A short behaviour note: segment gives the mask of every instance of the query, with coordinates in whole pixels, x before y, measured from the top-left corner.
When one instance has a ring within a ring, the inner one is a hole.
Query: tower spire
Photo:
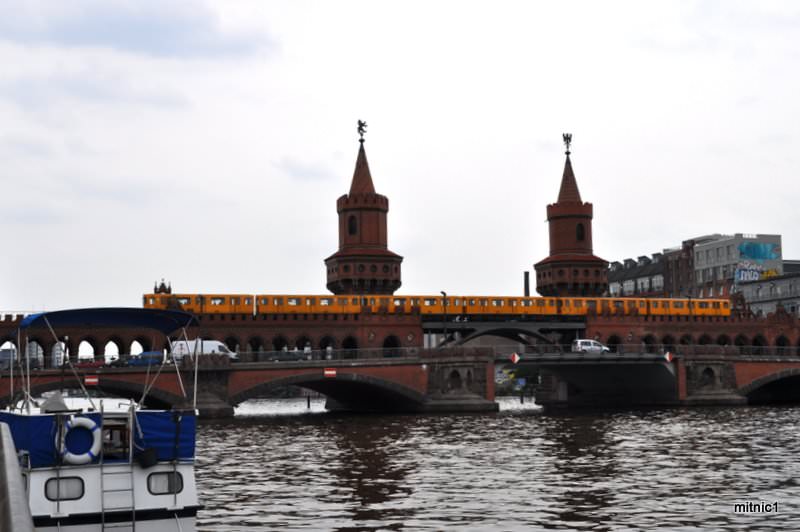
[[[579,191],[572,167],[570,157],[571,152],[570,147],[572,140],[572,134],[565,132],[562,136],[566,149],[565,153],[566,157],[565,165],[559,192],[557,203],[582,203],[581,197]]]
[[[357,130],[359,135],[359,141],[360,145],[353,177],[349,193],[350,195],[364,193],[374,194],[375,190],[370,171],[364,147],[364,135],[368,124],[364,121],[358,120]]]

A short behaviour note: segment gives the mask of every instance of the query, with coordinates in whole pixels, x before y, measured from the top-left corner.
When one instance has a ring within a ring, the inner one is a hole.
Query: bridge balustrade
[[[710,355],[753,357],[793,357],[800,356],[800,347],[796,346],[723,345],[713,344],[680,344],[644,343],[609,344],[609,354],[663,354],[670,353],[677,356]],[[567,354],[572,353],[572,344],[542,344],[528,347],[525,352],[536,354]],[[598,353],[586,353],[593,356]]]

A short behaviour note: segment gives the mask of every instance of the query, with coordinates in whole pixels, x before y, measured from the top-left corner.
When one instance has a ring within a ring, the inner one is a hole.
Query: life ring
[[[100,453],[102,443],[100,427],[96,422],[89,418],[85,417],[74,417],[65,423],[63,432],[60,438],[56,435],[56,447],[66,463],[77,465],[89,463],[95,459]],[[93,441],[91,448],[86,452],[82,454],[75,454],[68,451],[66,444],[66,438],[68,434],[74,428],[83,428],[88,430],[92,433]]]

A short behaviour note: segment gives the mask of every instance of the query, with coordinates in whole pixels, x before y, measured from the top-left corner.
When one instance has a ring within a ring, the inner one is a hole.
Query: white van
[[[573,341],[571,350],[572,352],[601,354],[610,352],[609,348],[601,343],[590,339],[577,339]]]
[[[224,343],[214,340],[205,340],[193,339],[191,340],[176,340],[171,343],[171,347],[172,359],[176,362],[180,362],[184,356],[194,354],[196,349],[198,354],[202,355],[217,354],[227,355],[233,361],[238,361],[238,355],[230,350]]]

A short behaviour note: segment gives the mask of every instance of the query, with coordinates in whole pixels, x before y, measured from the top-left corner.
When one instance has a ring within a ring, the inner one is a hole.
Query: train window
[[[681,301],[676,301],[672,302],[672,307],[677,309],[681,309],[684,308],[684,303]]]
[[[629,309],[634,309],[636,306],[636,302],[634,301],[629,301],[627,306],[628,306]]]
[[[530,307],[532,305],[532,301],[527,299],[522,301],[522,306],[526,307]]]
[[[476,300],[474,299],[470,299],[468,304],[471,306],[475,306],[476,304]]]
[[[215,297],[210,299],[210,304],[213,306],[218,306],[223,304],[224,302],[224,298],[219,297]]]
[[[178,298],[177,301],[179,304],[184,305],[189,304],[190,300],[190,298],[184,297],[180,298]]]
[[[410,301],[412,306],[419,306],[419,299],[417,298],[412,298]]]
[[[537,299],[536,302],[537,306],[541,307],[545,306],[545,300],[541,299]]]
[[[314,305],[315,303],[315,298],[306,298],[305,303],[308,306]]]
[[[375,298],[369,298],[369,305],[374,306],[375,304],[375,300],[376,302]]]
[[[646,306],[646,302],[642,300],[639,301],[639,306],[640,308],[644,308]]]
[[[503,300],[501,299],[493,299],[491,303],[492,303],[492,306],[496,307],[503,306]]]
[[[613,306],[616,308],[620,309],[623,308],[624,304],[624,302],[619,300],[614,300],[613,302]]]
[[[404,306],[405,304],[405,299],[403,298],[395,298],[393,301],[393,305],[396,306]]]
[[[154,304],[155,302],[155,298],[151,297],[147,299],[149,300],[148,301],[150,305]]]
[[[566,307],[570,307],[570,300],[568,299],[564,299],[563,302],[563,306]]]
[[[432,306],[436,304],[436,300],[435,299],[427,298],[423,300],[424,306]]]
[[[323,306],[329,306],[333,304],[333,299],[331,298],[320,298],[320,305]]]
[[[708,302],[698,302],[698,307],[702,309],[706,309],[710,307],[709,306]]]
[[[347,298],[339,298],[338,300],[338,304],[341,306],[346,306],[348,301]]]
[[[265,306],[269,304],[268,301],[269,301],[268,298],[261,298],[260,301],[260,305],[264,305]]]
[[[236,305],[238,305],[240,301],[240,298],[238,297],[232,297],[231,300],[231,304]]]
[[[359,299],[355,297],[353,297],[351,303],[354,305],[358,305],[359,303]]]
[[[380,298],[380,305],[383,306],[388,306],[389,302],[388,298]]]
[[[579,300],[574,300],[574,305],[572,305],[576,308],[582,308],[583,304],[583,301]]]
[[[712,307],[715,309],[719,309],[720,307],[720,303],[718,302],[713,302]]]
[[[287,305],[292,306],[296,306],[300,304],[299,298],[295,298],[291,297],[293,298],[287,298]]]
[[[283,303],[283,298],[277,297],[273,299],[273,304],[276,305],[282,305]]]
[[[453,301],[453,304],[457,306],[461,305],[461,302],[459,298],[455,298]]]
[[[729,303],[727,302],[723,302],[723,308],[727,309],[728,307],[729,309]]]
[[[246,297],[244,301],[246,305],[250,305],[251,304],[251,300],[249,297],[247,299]]]
[[[554,306],[555,304],[555,300],[551,299],[550,299],[546,301],[549,306]]]
[[[195,303],[199,305],[202,303],[202,296],[197,296],[195,299]]]
[[[485,306],[488,304],[488,300],[486,299],[481,299],[480,301],[480,305]]]
[[[659,302],[657,301],[653,301],[651,304],[653,308],[658,308],[659,306]]]

